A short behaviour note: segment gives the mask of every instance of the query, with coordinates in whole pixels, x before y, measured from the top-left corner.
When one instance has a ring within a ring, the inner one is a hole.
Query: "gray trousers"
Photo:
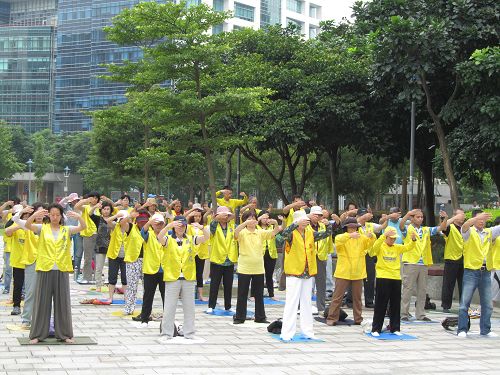
[[[23,323],[31,324],[34,303],[35,299],[36,275],[36,262],[32,263],[33,264],[25,266],[25,276],[24,283],[25,293],[24,306],[21,317]]]
[[[49,335],[49,331],[52,306],[52,301],[54,305],[54,319],[55,337],[60,340],[64,340],[69,338],[73,338],[70,291],[69,284],[69,273],[56,270],[52,270],[47,272],[37,271],[37,280],[35,290],[35,301],[32,322],[29,337],[41,341],[45,340]]]
[[[425,315],[425,309],[424,311],[426,296],[426,290],[428,271],[428,267],[423,265],[409,264],[403,264],[403,278],[402,282],[403,286],[401,309],[401,317],[409,317],[410,303],[413,290],[416,288],[417,301],[416,302],[416,319],[422,319]]]
[[[326,274],[326,289],[330,291],[333,291],[334,287],[333,276],[333,271],[332,258],[331,254],[329,254],[327,259]]]
[[[92,261],[95,251],[96,244],[97,234],[95,234],[89,237],[83,237],[83,253],[84,257],[83,274],[83,279],[88,281],[92,281],[93,272],[92,269]]]
[[[12,280],[12,268],[10,264],[10,252],[5,252],[5,244],[4,246],[4,250],[3,257],[4,261],[3,270],[3,276],[4,290],[10,291],[10,288]]]
[[[175,314],[178,300],[180,295],[181,297],[184,315],[183,328],[184,337],[188,339],[194,338],[195,328],[195,305],[194,294],[196,281],[180,280],[165,283],[165,296],[163,317],[162,324],[162,334],[170,338],[174,337]]]
[[[106,259],[106,254],[96,253],[95,256],[95,273],[96,287],[99,288],[103,286],[103,278],[102,274]]]
[[[317,275],[315,276],[316,292],[316,303],[318,311],[321,314],[325,309],[326,285],[326,271],[327,261],[322,261],[317,258]]]

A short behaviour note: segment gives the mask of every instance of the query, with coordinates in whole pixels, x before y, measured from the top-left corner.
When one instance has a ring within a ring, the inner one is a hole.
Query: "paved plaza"
[[[149,323],[148,327],[141,327],[129,318],[119,317],[111,314],[122,310],[120,305],[103,306],[81,305],[79,300],[98,296],[95,291],[89,293],[89,286],[82,286],[71,281],[73,322],[75,337],[88,336],[96,341],[98,345],[52,345],[20,346],[18,337],[28,336],[27,332],[9,330],[7,326],[20,323],[20,317],[10,315],[11,307],[4,305],[9,297],[1,294],[0,319],[0,374],[182,374],[334,374],[500,374],[500,339],[475,337],[461,339],[444,331],[439,323],[433,323],[402,325],[402,332],[417,336],[419,340],[409,341],[379,341],[364,335],[362,326],[342,326],[330,327],[315,321],[314,326],[317,337],[325,341],[317,343],[285,343],[275,340],[267,331],[267,324],[257,325],[253,322],[241,325],[233,325],[231,317],[219,317],[205,314],[206,305],[196,305],[196,320],[197,336],[206,340],[204,344],[186,345],[168,345],[158,343],[160,322],[154,321]],[[283,305],[266,305],[266,312],[270,321],[282,316]],[[495,307],[493,323],[494,329],[500,333],[500,310]],[[428,312],[433,320],[439,321],[446,315],[436,312]],[[160,312],[161,302],[158,292],[153,311]],[[371,319],[374,310],[368,309],[363,312],[365,320]],[[178,304],[178,322],[182,321],[182,306]],[[472,331],[478,331],[478,319],[472,322]],[[284,300],[284,292],[278,292],[277,296]],[[345,310],[352,316],[352,310]],[[223,302],[219,293],[219,303]]]

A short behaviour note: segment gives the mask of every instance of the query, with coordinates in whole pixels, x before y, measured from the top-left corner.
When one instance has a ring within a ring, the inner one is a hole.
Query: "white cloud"
[[[344,18],[350,19],[351,17],[352,10],[351,8],[355,1],[356,0],[324,0],[323,3],[323,20],[329,20],[333,19],[337,21],[337,22]]]

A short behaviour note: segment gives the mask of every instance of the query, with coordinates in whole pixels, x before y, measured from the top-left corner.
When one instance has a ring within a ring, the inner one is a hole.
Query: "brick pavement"
[[[56,346],[20,346],[16,337],[27,336],[26,332],[7,331],[6,324],[20,323],[20,318],[10,315],[11,307],[0,306],[0,374],[188,374],[349,374],[453,374],[500,374],[500,339],[469,338],[461,339],[444,331],[439,324],[403,325],[402,332],[418,336],[418,341],[402,341],[382,342],[365,336],[360,326],[345,326],[329,327],[315,321],[314,326],[316,334],[325,343],[282,343],[270,337],[265,326],[253,327],[232,325],[230,317],[211,316],[204,313],[205,305],[196,305],[197,336],[206,339],[206,343],[193,345],[165,345],[157,342],[159,335],[159,322],[151,322],[147,328],[139,328],[130,319],[112,316],[111,312],[120,310],[120,306],[96,306],[79,304],[87,288],[71,281],[72,307],[75,336],[89,336],[95,339],[99,345],[87,346],[60,345]],[[283,305],[265,305],[269,321],[281,316]],[[496,307],[493,322],[494,329],[500,334],[500,313]],[[443,319],[443,313],[428,313],[432,319]],[[372,310],[365,310],[363,316],[371,320]],[[161,309],[158,292],[154,309]],[[181,322],[182,310],[179,304],[177,317]],[[478,331],[478,321],[474,319],[472,329]],[[8,296],[0,295],[0,301],[6,301]],[[277,297],[284,298],[284,293],[278,293]]]

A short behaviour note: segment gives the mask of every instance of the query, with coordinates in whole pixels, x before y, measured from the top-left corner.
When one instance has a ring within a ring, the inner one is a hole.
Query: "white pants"
[[[312,289],[314,281],[314,277],[306,279],[288,276],[286,278],[286,298],[283,316],[281,335],[280,337],[284,340],[291,340],[296,333],[297,313],[300,301],[300,328],[303,335],[309,338],[314,338],[313,326],[312,305],[311,296],[312,298]]]

